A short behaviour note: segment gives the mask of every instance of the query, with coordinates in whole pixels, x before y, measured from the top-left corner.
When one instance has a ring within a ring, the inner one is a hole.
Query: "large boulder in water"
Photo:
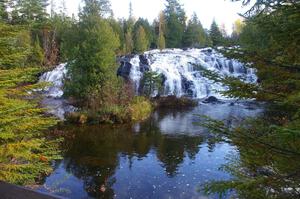
[[[211,96],[207,98],[202,102],[205,103],[221,103],[221,101],[215,97],[213,96]]]
[[[130,71],[131,73],[132,64],[130,63],[130,59],[131,60],[133,56],[131,55],[127,55],[129,56],[125,56],[118,59],[120,60],[118,60],[120,64],[120,66],[117,71],[117,75],[122,77],[127,80],[129,79]]]
[[[144,54],[140,54],[142,55],[139,55],[140,64],[139,62],[140,69],[140,73],[141,71],[142,73],[150,71],[150,69],[149,62],[147,58]]]

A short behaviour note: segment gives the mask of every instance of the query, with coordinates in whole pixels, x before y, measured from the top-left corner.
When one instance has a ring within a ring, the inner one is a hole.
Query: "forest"
[[[43,177],[49,175],[53,169],[51,162],[62,159],[60,146],[64,139],[54,129],[59,122],[57,118],[45,113],[44,108],[40,104],[41,96],[31,90],[44,88],[49,85],[37,81],[41,74],[52,69],[60,63],[67,63],[67,77],[64,81],[64,97],[81,110],[67,116],[69,120],[79,124],[128,123],[145,120],[155,108],[151,94],[155,90],[160,90],[163,78],[155,72],[146,72],[143,78],[144,94],[136,96],[129,81],[117,76],[118,57],[141,54],[152,49],[171,49],[208,48],[217,49],[227,57],[249,64],[257,71],[258,83],[248,83],[235,77],[225,76],[203,69],[203,73],[214,81],[229,88],[222,95],[241,100],[252,99],[265,105],[265,113],[259,117],[244,120],[237,126],[230,128],[222,121],[209,118],[198,124],[211,130],[217,139],[238,146],[242,155],[240,160],[234,160],[223,168],[235,178],[229,181],[214,181],[205,185],[202,191],[208,194],[218,193],[221,198],[230,190],[234,190],[243,198],[299,198],[300,169],[300,2],[296,0],[231,0],[233,4],[237,1],[250,8],[233,25],[232,35],[227,33],[225,27],[214,20],[209,30],[203,27],[196,13],[189,17],[179,0],[165,0],[165,7],[153,22],[134,16],[131,2],[128,18],[116,19],[109,0],[83,0],[83,6],[79,9],[78,16],[68,16],[65,1],[57,4],[52,0],[1,0],[0,5],[0,180],[20,185],[34,185],[43,181]],[[268,174],[262,176],[256,168],[273,165]],[[185,101],[176,101],[175,104],[185,103]],[[236,168],[247,168],[247,172],[243,170]]]

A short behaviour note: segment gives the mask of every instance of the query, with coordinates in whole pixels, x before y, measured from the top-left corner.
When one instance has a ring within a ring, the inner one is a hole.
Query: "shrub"
[[[135,121],[142,120],[146,119],[150,114],[152,110],[152,106],[150,101],[147,98],[143,97],[135,97],[129,106],[129,110],[131,118],[131,121]]]

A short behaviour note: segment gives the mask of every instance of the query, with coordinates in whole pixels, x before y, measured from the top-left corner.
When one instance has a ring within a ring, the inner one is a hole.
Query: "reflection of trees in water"
[[[222,167],[234,177],[229,181],[217,181],[207,184],[206,189],[209,193],[217,192],[218,193],[226,193],[226,191],[234,189],[240,198],[278,198],[282,199],[293,198],[300,198],[300,138],[295,134],[291,136],[286,131],[282,131],[274,125],[279,125],[278,116],[280,117],[282,110],[273,108],[271,110],[267,109],[261,117],[246,120],[234,129],[228,129],[226,124],[220,125],[219,121],[208,121],[208,125],[219,135],[226,138],[227,142],[237,147],[239,153],[239,157],[231,157],[231,161]]]
[[[112,128],[111,126],[103,127],[79,127],[68,128],[64,129],[75,136],[69,136],[64,145],[68,147],[65,154],[65,163],[67,171],[71,172],[77,177],[84,181],[86,191],[93,197],[113,198],[114,194],[112,187],[116,180],[113,177],[115,173],[116,169],[119,165],[120,156],[126,155],[130,161],[133,156],[141,159],[147,155],[152,149],[157,152],[157,157],[161,162],[167,173],[170,177],[176,176],[177,169],[184,160],[185,156],[195,160],[196,155],[199,151],[199,146],[204,141],[202,137],[193,137],[183,136],[179,137],[165,136],[160,133],[156,120],[151,120],[142,125],[139,133],[133,133],[131,127]],[[105,185],[106,190],[103,190],[103,185]]]

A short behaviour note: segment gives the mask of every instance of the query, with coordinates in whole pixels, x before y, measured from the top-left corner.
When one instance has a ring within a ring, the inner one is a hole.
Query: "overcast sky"
[[[182,5],[187,13],[188,17],[195,11],[201,22],[205,28],[209,28],[212,21],[214,17],[218,24],[225,24],[227,31],[231,32],[232,25],[235,20],[239,18],[238,13],[243,13],[246,8],[242,8],[241,3],[234,2],[234,3],[229,0],[179,0]],[[165,0],[111,0],[111,2],[115,17],[118,18],[128,17],[129,9],[129,2],[131,1],[133,6],[134,16],[137,17],[141,17],[149,19],[151,21],[156,18],[157,18],[159,11],[164,9]],[[71,13],[77,14],[78,9],[79,5],[82,0],[65,0],[69,15],[73,14]],[[62,0],[56,0],[58,6]]]

